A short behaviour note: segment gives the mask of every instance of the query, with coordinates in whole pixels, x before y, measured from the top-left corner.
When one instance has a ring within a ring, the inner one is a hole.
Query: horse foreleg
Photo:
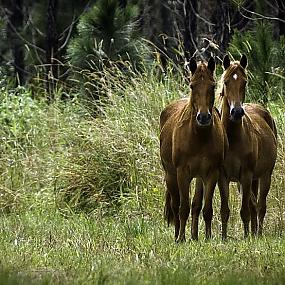
[[[251,191],[252,179],[252,175],[251,173],[247,173],[247,174],[242,175],[240,182],[242,191],[242,202],[240,214],[243,222],[244,228],[244,236],[245,238],[248,237],[249,233],[250,212],[249,201],[250,203]]]
[[[251,231],[253,236],[255,236],[257,233],[257,200],[258,190],[259,180],[253,180],[252,183],[252,190],[250,200],[250,206],[251,224]]]
[[[198,227],[199,215],[202,208],[203,196],[203,183],[202,179],[198,178],[196,180],[195,188],[195,192],[192,203],[191,218],[191,236],[193,240],[198,240]]]
[[[211,226],[213,214],[213,210],[212,203],[214,191],[218,178],[218,171],[212,171],[208,176],[205,182],[205,194],[204,192],[205,197],[204,202],[203,215],[205,223],[206,239],[210,239],[211,237]]]
[[[220,212],[222,223],[222,239],[224,239],[224,241],[227,237],[227,226],[230,213],[229,204],[228,206],[229,194],[229,182],[227,178],[226,177],[224,172],[221,172],[219,177],[218,184],[220,193],[221,203],[221,207]]]
[[[266,199],[270,188],[271,180],[271,173],[265,175],[260,178],[260,190],[258,204],[257,209],[258,207],[258,224],[259,222],[258,229],[258,235],[260,235],[261,237],[263,230],[263,223],[266,212]]]
[[[181,242],[185,241],[185,229],[188,217],[189,217],[190,210],[189,201],[189,186],[191,181],[188,168],[186,167],[179,167],[177,170],[177,179],[179,190],[180,202],[179,213],[180,225],[178,238],[176,240],[177,242]]]

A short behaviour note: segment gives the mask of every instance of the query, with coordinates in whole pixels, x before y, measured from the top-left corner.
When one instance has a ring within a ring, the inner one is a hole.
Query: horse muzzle
[[[196,120],[199,126],[208,126],[210,125],[212,121],[212,117],[210,113],[205,113],[199,112],[196,117]]]
[[[244,115],[245,114],[244,109],[240,106],[238,107],[233,107],[230,112],[230,120],[235,122],[241,120],[241,119]]]

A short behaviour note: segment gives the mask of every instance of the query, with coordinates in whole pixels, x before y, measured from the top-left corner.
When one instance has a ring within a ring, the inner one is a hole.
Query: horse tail
[[[266,113],[266,117],[264,118],[267,123],[271,129],[276,139],[277,137],[277,130],[275,122],[273,118],[269,112],[267,111]]]
[[[272,124],[272,128],[271,128],[275,136],[276,139],[277,137],[277,131],[276,124],[273,118],[271,116]]]
[[[164,214],[164,218],[167,222],[168,226],[171,224],[174,224],[174,216],[171,206],[171,196],[169,191],[167,190],[165,195],[165,199]]]

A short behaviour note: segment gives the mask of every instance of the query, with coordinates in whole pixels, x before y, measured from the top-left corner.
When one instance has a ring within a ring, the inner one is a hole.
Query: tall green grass
[[[0,170],[0,254],[0,284],[190,284],[283,284],[285,280],[284,263],[285,249],[284,238],[285,188],[284,139],[285,123],[283,114],[284,104],[281,100],[269,106],[276,120],[278,128],[278,159],[269,196],[264,238],[242,240],[242,226],[239,215],[240,198],[237,190],[232,186],[230,199],[231,211],[228,242],[223,243],[220,238],[219,195],[215,195],[214,205],[213,240],[205,243],[203,220],[200,221],[200,242],[187,241],[184,245],[176,245],[173,241],[173,228],[167,228],[163,220],[164,179],[159,157],[159,113],[167,103],[188,93],[187,82],[172,69],[161,79],[145,74],[130,78],[122,74],[101,73],[107,96],[99,106],[101,110],[95,117],[93,112],[74,95],[74,100],[63,102],[59,100],[51,104],[32,99],[28,90],[18,90],[16,94],[8,90],[0,94]],[[191,235],[188,226],[187,239]]]

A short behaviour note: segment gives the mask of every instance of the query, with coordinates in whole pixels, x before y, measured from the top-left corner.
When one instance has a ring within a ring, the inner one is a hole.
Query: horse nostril
[[[201,113],[198,113],[196,119],[200,124],[202,121],[202,117]]]
[[[232,119],[235,120],[240,120],[245,113],[243,108],[241,107],[236,107],[232,109],[230,113]]]
[[[199,113],[196,118],[197,122],[201,125],[208,125],[210,123],[211,119],[211,114],[209,113]]]

